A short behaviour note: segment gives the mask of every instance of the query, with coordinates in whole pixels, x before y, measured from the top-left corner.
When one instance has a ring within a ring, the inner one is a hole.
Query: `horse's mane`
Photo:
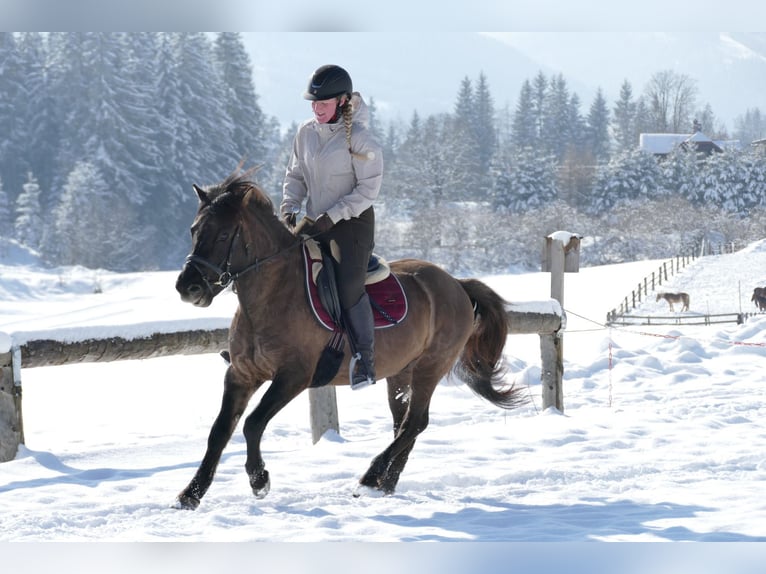
[[[274,213],[274,205],[271,199],[255,181],[252,177],[259,168],[255,167],[242,172],[240,168],[232,173],[223,181],[208,188],[209,193],[212,200],[212,210],[226,210],[237,209],[241,203],[242,199],[248,191],[252,191],[255,203],[259,208]]]

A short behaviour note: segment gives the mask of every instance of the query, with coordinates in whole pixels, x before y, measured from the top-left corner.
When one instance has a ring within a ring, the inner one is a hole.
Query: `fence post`
[[[339,433],[339,422],[336,391],[335,387],[331,385],[327,385],[323,387],[309,389],[310,417],[310,422],[313,444],[317,443],[327,430],[333,430]]]
[[[551,298],[558,301],[563,312],[564,306],[564,272],[579,272],[579,252],[581,235],[563,231],[558,231],[546,237],[543,255],[543,271],[551,272]],[[560,412],[564,412],[563,395],[563,332],[559,331],[552,334],[540,334],[542,366],[542,406],[544,410],[552,406]]]
[[[10,337],[4,333],[0,333],[0,462],[7,462],[14,459],[18,451],[19,446],[24,443],[23,424],[21,405],[20,355],[19,348],[12,348]]]

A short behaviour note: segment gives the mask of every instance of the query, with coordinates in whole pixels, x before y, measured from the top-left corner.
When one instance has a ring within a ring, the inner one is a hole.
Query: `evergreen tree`
[[[53,98],[52,120],[58,127],[60,137],[57,148],[55,171],[52,185],[52,189],[60,189],[69,173],[77,162],[87,156],[86,147],[88,140],[94,133],[94,119],[97,115],[93,109],[94,101],[91,95],[92,90],[100,88],[91,80],[89,66],[94,57],[90,52],[94,46],[92,37],[96,33],[76,32],[56,32],[49,35],[48,40],[50,48],[50,88]]]
[[[232,145],[239,158],[247,164],[258,165],[264,163],[268,155],[267,149],[269,141],[265,134],[266,118],[259,105],[253,80],[252,66],[239,32],[221,32],[216,36],[214,54],[222,81],[224,104],[224,108],[232,123]]]
[[[497,149],[497,136],[495,112],[493,101],[486,76],[483,72],[479,75],[474,97],[474,114],[475,120],[473,125],[477,147],[479,163],[480,174],[488,174],[491,161]]]
[[[0,177],[0,238],[12,236],[11,230],[13,229],[14,219],[14,215],[11,209],[12,204],[7,193],[4,191],[2,179]]]
[[[633,150],[615,155],[608,163],[599,166],[595,175],[591,199],[588,211],[598,214],[606,213],[620,202],[628,200],[650,200],[662,196],[664,189],[661,183],[661,174],[658,164],[652,155],[639,150]]]
[[[469,78],[465,77],[461,83],[453,116],[443,115],[431,123],[427,122],[428,127],[441,138],[441,144],[446,148],[445,152],[452,155],[452,169],[462,173],[461,183],[444,190],[446,199],[455,199],[482,193],[484,188],[482,175],[481,154],[480,131],[487,126],[483,123],[486,118],[480,118],[477,95]],[[434,160],[441,155],[433,152],[429,156]],[[487,106],[486,100],[482,105]]]
[[[590,109],[587,120],[587,144],[597,161],[608,161],[610,152],[609,127],[609,112],[606,100],[601,89],[599,88]]]
[[[161,208],[154,210],[163,221],[181,205],[188,203],[189,213],[192,214],[192,195],[189,189],[189,181],[193,176],[187,174],[187,162],[192,163],[203,158],[198,156],[191,137],[191,130],[186,126],[191,121],[185,114],[181,100],[182,87],[178,71],[179,67],[176,48],[177,42],[176,34],[162,33],[158,40],[159,55],[157,65],[157,94],[158,122],[154,134],[155,144],[161,154],[160,169],[160,179],[166,187]]]
[[[531,101],[531,114],[534,126],[535,136],[534,140],[530,143],[533,147],[540,148],[545,131],[546,101],[546,95],[548,91],[548,81],[541,70],[535,77],[532,84]]]
[[[419,114],[414,110],[403,140],[397,149],[395,161],[386,163],[386,173],[382,184],[386,186],[386,195],[381,194],[387,206],[387,211],[393,215],[404,214],[412,215],[414,209],[417,204],[423,179],[421,166],[423,162],[424,149],[423,130]]]
[[[544,152],[552,154],[559,160],[564,157],[567,149],[575,134],[572,124],[572,114],[569,89],[563,75],[560,74],[552,78],[545,98],[542,141]]]
[[[29,173],[27,178],[27,182],[23,185],[23,190],[16,200],[15,235],[16,239],[23,245],[31,249],[39,249],[42,237],[43,221],[40,200],[40,188],[33,174]]]
[[[682,197],[693,204],[699,201],[698,195],[701,183],[700,166],[695,150],[678,146],[660,163],[661,178],[662,184],[668,195]]]
[[[639,140],[638,135],[635,128],[636,124],[636,102],[633,101],[633,95],[631,83],[626,79],[621,86],[619,98],[613,109],[612,120],[611,125],[617,152],[625,152],[638,146]]]
[[[42,34],[38,32],[26,32],[20,34],[18,44],[25,72],[24,77],[25,100],[18,111],[26,130],[21,145],[24,157],[23,164],[36,175],[43,193],[43,203],[52,201],[51,195],[56,167],[55,162],[61,139],[58,123],[54,114],[55,102],[50,86],[47,59],[48,51]]]
[[[492,197],[493,207],[503,213],[512,213],[519,214],[543,207],[553,201],[557,197],[556,177],[557,163],[555,158],[551,155],[541,159],[538,152],[530,147],[519,149],[514,155],[511,163],[503,165],[495,174]]]
[[[26,101],[27,96],[24,86],[24,70],[14,33],[9,32],[0,32],[0,175],[14,198],[18,194],[24,181],[26,170],[23,160],[24,139],[26,135],[22,117],[19,113]]]
[[[705,176],[701,177],[699,199],[705,205],[714,205],[728,213],[737,214],[744,214],[757,207],[764,205],[764,192],[766,188],[763,163],[752,154],[733,151],[722,153],[715,153],[708,156],[700,163]]]
[[[184,143],[182,160],[183,174],[187,181],[205,183],[219,181],[231,172],[238,165],[241,158],[233,140],[234,125],[227,112],[226,99],[221,77],[214,65],[212,46],[204,33],[181,33],[176,36],[177,86],[180,91],[180,105],[185,121],[182,128],[185,132],[181,138]]]
[[[87,162],[79,162],[68,176],[59,203],[54,213],[54,240],[45,252],[49,256],[55,256],[61,264],[70,265],[79,264],[90,268],[111,267],[114,263],[113,256],[119,240],[111,215],[113,203],[110,188],[94,164]]]
[[[634,141],[635,145],[628,149],[633,149],[637,148],[640,140],[640,134],[645,133],[653,133],[651,115],[645,99],[644,97],[639,97],[636,103],[634,132],[635,136]]]
[[[538,140],[538,133],[532,84],[526,79],[521,88],[517,104],[513,115],[512,126],[512,142],[516,148],[532,147],[536,147]]]
[[[742,142],[743,145],[748,145],[754,141],[766,138],[766,116],[757,108],[748,108],[744,114],[737,117],[734,123],[734,137]]]

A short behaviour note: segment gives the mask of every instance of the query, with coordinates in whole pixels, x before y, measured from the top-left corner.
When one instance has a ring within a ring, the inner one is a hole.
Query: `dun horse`
[[[690,299],[688,294],[683,292],[677,293],[658,293],[656,297],[656,301],[663,299],[667,301],[671,312],[674,312],[674,303],[682,303],[683,305],[681,311],[689,311],[689,303]]]
[[[253,494],[262,499],[270,490],[270,477],[261,454],[261,439],[268,422],[286,405],[309,387],[330,333],[312,314],[306,293],[301,244],[306,240],[296,237],[279,221],[271,201],[245,174],[233,174],[220,184],[202,189],[194,185],[200,203],[191,228],[192,250],[175,283],[183,301],[205,308],[230,283],[240,302],[229,330],[230,365],[225,373],[222,405],[210,431],[206,451],[197,472],[176,500],[181,508],[196,509],[211,484],[222,453],[254,392],[267,381],[272,381],[258,403],[245,420],[243,430],[247,446],[245,468]],[[407,315],[399,324],[376,331],[375,360],[379,377],[387,380],[388,405],[393,419],[394,440],[375,457],[358,483],[386,494],[393,493],[418,435],[428,426],[430,398],[441,379],[452,372],[477,394],[499,407],[511,409],[525,403],[521,389],[502,385],[503,364],[502,355],[508,332],[505,301],[484,283],[474,279],[456,279],[438,267],[425,261],[410,259],[390,263],[408,299]],[[330,385],[348,384],[348,355]]]

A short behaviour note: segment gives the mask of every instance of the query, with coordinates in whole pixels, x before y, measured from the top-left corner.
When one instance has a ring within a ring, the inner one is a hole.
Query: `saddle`
[[[335,280],[333,256],[323,250],[318,242],[312,239],[307,239],[302,246],[305,269],[306,288],[310,307],[315,317],[322,326],[331,331],[337,331],[340,325],[341,313]],[[373,311],[376,330],[393,326],[401,322],[406,316],[408,308],[407,299],[401,284],[395,274],[391,273],[390,268],[383,258],[373,255],[370,261],[365,286]]]

